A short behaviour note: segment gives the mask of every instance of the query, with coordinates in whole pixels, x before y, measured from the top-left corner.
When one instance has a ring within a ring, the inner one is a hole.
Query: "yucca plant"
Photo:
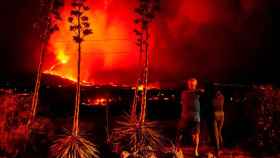
[[[43,67],[44,59],[48,42],[51,34],[56,31],[58,30],[58,25],[56,24],[56,20],[61,20],[61,17],[59,13],[59,8],[64,5],[63,4],[62,0],[40,0],[40,17],[36,23],[34,25],[34,29],[39,32],[40,36],[41,43],[40,54],[39,64],[37,69],[37,73],[36,77],[35,86],[32,99],[31,108],[31,114],[27,125],[31,127],[31,124],[34,120],[36,115],[38,104],[39,92],[41,84],[42,69]]]
[[[139,28],[134,30],[135,33],[137,37],[137,45],[140,49],[140,58],[142,58],[143,50],[145,53],[144,68],[143,75],[141,75],[141,79],[140,80],[142,83],[143,87],[142,94],[141,107],[140,120],[141,122],[145,122],[146,108],[147,104],[147,91],[148,85],[149,65],[149,52],[150,36],[149,27],[150,29],[150,24],[153,20],[155,17],[156,12],[158,12],[160,8],[160,0],[139,0],[139,6],[135,9],[135,13],[139,16],[134,21],[135,24],[139,24]],[[139,60],[142,62],[142,59]]]
[[[137,37],[137,41],[136,43],[139,48],[140,53],[139,60],[140,65],[144,65],[143,71],[140,72],[140,76],[137,82],[134,95],[134,100],[130,110],[130,114],[125,114],[122,118],[122,120],[116,122],[118,126],[117,128],[113,129],[113,136],[114,140],[124,142],[123,147],[128,149],[134,157],[151,157],[157,149],[163,146],[162,136],[160,134],[157,129],[159,124],[155,121],[150,121],[146,120],[147,93],[148,85],[149,59],[149,39],[150,41],[149,25],[155,17],[155,13],[159,10],[159,0],[139,0],[139,7],[136,8],[135,11],[138,16],[139,17],[134,20],[135,24],[139,24],[139,28],[134,30]],[[140,85],[144,87],[140,95],[138,88]],[[141,109],[139,116],[137,113],[137,108],[139,105]],[[145,54],[145,60],[144,64],[142,62],[143,51]]]
[[[113,137],[115,141],[119,141],[123,144],[124,144],[123,148],[128,150],[135,156],[147,156],[155,151],[163,146],[163,138],[160,133],[156,130],[158,126],[158,122],[154,121],[146,121],[142,123],[138,120],[132,120],[130,114],[126,114],[122,116],[122,119],[116,122],[119,127],[114,129],[113,132]]]
[[[72,133],[68,133],[55,141],[54,145],[52,145],[51,149],[51,153],[53,157],[60,158],[95,158],[99,157],[97,147],[85,137],[78,135],[73,135]]]
[[[76,44],[78,44],[77,67],[77,77],[76,90],[75,105],[74,114],[73,125],[71,133],[68,133],[57,140],[51,147],[51,156],[58,158],[98,158],[98,152],[96,146],[91,142],[87,139],[80,135],[79,123],[80,95],[80,81],[81,59],[81,45],[83,41],[85,36],[92,34],[92,29],[91,31],[90,25],[88,21],[88,17],[84,13],[90,9],[85,3],[85,0],[74,0],[72,3],[73,10],[72,8],[70,18],[69,16],[68,20],[70,24],[70,29],[74,34],[73,39]]]
[[[90,141],[90,140],[78,133],[76,136],[73,132],[74,131],[71,132],[61,136],[59,139],[57,139],[51,147],[50,149],[50,153],[51,157],[58,158],[99,158],[99,152],[95,144]]]

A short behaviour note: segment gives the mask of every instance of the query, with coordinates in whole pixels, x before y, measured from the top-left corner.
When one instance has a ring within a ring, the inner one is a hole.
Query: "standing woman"
[[[224,109],[223,111],[224,105],[224,96],[220,90],[217,90],[215,93],[212,103],[214,112],[214,130],[216,143],[216,147],[218,154],[221,146],[222,145],[223,145],[222,131],[224,120]]]

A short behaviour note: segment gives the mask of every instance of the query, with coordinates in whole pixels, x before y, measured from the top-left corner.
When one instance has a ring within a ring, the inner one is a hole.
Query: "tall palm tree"
[[[39,97],[39,92],[41,84],[42,69],[44,61],[44,59],[46,51],[46,47],[48,43],[51,34],[59,29],[58,28],[58,27],[54,20],[61,20],[61,18],[58,10],[63,4],[63,2],[59,0],[41,0],[40,3],[40,11],[41,16],[39,20],[35,23],[34,28],[40,32],[41,45],[40,52],[40,57],[38,66],[37,71],[35,86],[32,98],[31,109],[31,114],[27,124],[29,127],[35,118],[37,110]]]
[[[83,41],[85,36],[92,34],[92,30],[90,29],[90,25],[88,21],[88,17],[84,13],[90,9],[85,3],[84,4],[85,0],[73,0],[72,5],[73,9],[71,11],[70,16],[68,20],[70,24],[70,29],[74,34],[73,38],[74,42],[78,45],[77,64],[77,77],[76,88],[75,105],[72,132],[61,138],[57,140],[51,148],[51,152],[54,157],[61,158],[98,158],[98,152],[95,145],[88,140],[84,137],[80,135],[79,124],[80,99],[81,87],[80,83],[81,69],[81,45]]]
[[[150,35],[149,30],[150,24],[155,17],[155,13],[160,10],[160,0],[138,0],[141,2],[140,3],[139,7],[134,10],[138,14],[139,18],[137,18],[133,21],[137,24],[140,24],[140,30],[142,31],[135,31],[136,35],[138,36],[138,40],[141,44],[140,49],[144,49],[145,55],[144,67],[142,83],[143,85],[142,97],[141,106],[140,118],[140,122],[145,122],[146,111],[147,101],[148,78],[149,72],[149,51]]]
[[[147,93],[148,87],[149,58],[149,39],[150,41],[149,25],[155,17],[155,13],[159,10],[159,0],[139,0],[139,6],[135,10],[138,16],[134,21],[135,24],[139,24],[139,28],[134,30],[137,37],[137,41],[136,43],[139,48],[140,52],[139,61],[140,65],[144,65],[143,70],[140,72],[140,76],[137,82],[134,99],[131,109],[130,115],[125,115],[122,121],[118,121],[119,126],[113,130],[113,135],[116,134],[114,137],[115,139],[120,141],[130,139],[129,146],[129,150],[133,153],[136,158],[137,156],[144,157],[149,157],[154,149],[161,147],[162,142],[162,138],[158,131],[156,130],[157,126],[157,122],[147,121],[146,120]],[[138,89],[139,85],[144,86],[140,95]],[[139,105],[141,109],[139,116],[137,113],[137,108]],[[143,56],[143,52],[145,53],[144,60],[144,64],[142,60]]]

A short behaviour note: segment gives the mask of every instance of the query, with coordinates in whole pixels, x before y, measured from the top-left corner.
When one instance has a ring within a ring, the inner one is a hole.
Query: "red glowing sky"
[[[162,0],[163,8],[157,17],[151,30],[152,41],[150,53],[152,77],[159,79],[158,74],[164,72],[166,77],[182,73],[196,75],[203,74],[204,76],[217,75],[221,75],[225,71],[239,69],[232,62],[234,52],[239,51],[238,43],[242,41],[244,37],[251,39],[248,43],[241,47],[248,48],[255,47],[259,42],[261,38],[247,37],[252,34],[259,34],[259,28],[248,31],[247,26],[243,26],[244,21],[252,14],[261,10],[262,1],[242,0],[238,5],[239,10],[237,13],[235,4],[227,1],[219,0],[212,1],[208,0],[180,0],[172,2]],[[115,82],[125,82],[132,83],[136,80],[137,72],[138,57],[139,53],[135,43],[136,38],[133,32],[135,25],[133,21],[136,15],[133,11],[137,4],[137,1],[125,0],[97,0],[86,2],[92,9],[87,13],[94,33],[85,39],[85,41],[82,45],[82,80],[92,82],[102,83]],[[76,63],[77,45],[73,42],[72,37],[67,20],[71,9],[70,0],[68,0],[60,12],[64,18],[60,25],[60,30],[52,35],[49,44],[49,53],[52,54],[47,60],[46,70],[71,78],[75,78],[76,74]],[[240,60],[240,65],[245,63],[249,56],[242,55],[244,61]]]
[[[272,12],[277,10],[277,4],[270,0],[238,0],[234,1],[220,0],[161,0],[161,9],[154,22],[152,31],[151,66],[151,80],[181,80],[190,75],[212,79],[226,79],[231,80],[235,77],[240,78],[245,75],[254,78],[266,78],[268,71],[280,62],[270,62],[275,59],[272,48],[277,48],[272,37],[277,37],[278,24],[272,22],[272,18],[277,16]],[[133,22],[135,15],[133,11],[139,0],[86,0],[92,9],[88,13],[94,34],[86,38],[82,46],[82,79],[87,81],[100,83],[116,82],[135,83],[137,76],[138,50],[135,44],[136,39],[133,32],[135,26]],[[5,68],[10,66],[16,73],[22,69],[28,72],[35,72],[38,62],[39,43],[37,36],[32,29],[33,20],[38,16],[39,1],[29,0],[24,2],[5,1],[7,14],[2,19],[11,25],[1,25],[2,30],[1,37],[4,47],[1,56],[0,68],[8,72],[12,70]],[[70,11],[70,0],[66,0],[65,5],[61,11],[63,18],[59,25],[61,30],[53,34],[49,42],[44,70],[49,70],[58,74],[74,78],[76,71],[75,67],[76,47],[72,40],[72,34],[69,30],[69,25],[67,21]],[[9,10],[12,6],[17,9],[13,12]],[[275,76],[271,74],[271,79]]]
[[[100,74],[105,73],[109,73],[121,71],[136,71],[136,66],[138,63],[138,50],[135,44],[135,37],[132,31],[136,26],[132,23],[135,16],[132,9],[137,5],[136,1],[128,3],[130,1],[120,1],[108,0],[100,1],[88,1],[88,5],[92,8],[87,14],[89,16],[94,34],[86,38],[86,39],[82,46],[82,80],[93,82],[118,82],[120,78],[104,77],[100,77]],[[198,1],[182,1],[180,7],[175,11],[176,16],[170,18],[168,22],[163,23],[163,25],[167,25],[168,29],[173,39],[179,43],[182,37],[193,38],[197,35],[197,27],[204,24],[212,23],[216,21],[221,21],[225,18],[219,15],[221,11],[218,6],[206,0],[200,0]],[[54,33],[49,42],[49,51],[54,54],[55,59],[50,59],[51,67],[46,69],[54,73],[71,78],[75,78],[76,72],[75,68],[77,47],[72,40],[72,34],[69,30],[69,25],[67,22],[66,18],[59,24],[60,28],[59,32]],[[159,51],[167,53],[172,53],[173,46],[169,46],[170,39],[165,37],[158,31],[154,29],[151,33],[152,38],[156,33],[157,35],[156,43],[159,50],[150,49],[152,54],[151,56],[152,64],[156,65],[156,69],[159,69],[159,65],[170,71],[175,70],[180,68],[180,64],[174,63],[170,65],[169,60],[161,57],[161,61],[159,61]],[[68,17],[71,9],[68,1],[65,6],[61,11],[62,16],[64,17]],[[185,25],[186,18],[190,23],[190,27],[185,29],[181,32],[177,29]],[[153,37],[151,47],[153,47],[155,42]],[[161,25],[159,20],[155,22],[159,25]],[[170,55],[166,55],[168,59]]]
[[[138,57],[137,48],[135,44],[135,38],[133,32],[133,28],[136,27],[132,24],[134,16],[132,3],[130,8],[125,7],[116,1],[110,0],[106,0],[104,1],[90,1],[87,3],[91,8],[91,10],[85,14],[89,17],[89,22],[94,33],[86,38],[82,45],[82,69],[81,76],[83,81],[98,82],[107,82],[110,80],[114,83],[114,80],[103,78],[101,79],[97,77],[99,72],[109,72],[113,70],[123,70],[132,69],[136,66]],[[60,30],[52,35],[49,44],[49,52],[55,55],[48,59],[50,67],[45,69],[54,73],[73,78],[76,76],[76,64],[77,46],[72,39],[73,34],[69,29],[69,23],[67,22],[67,18],[64,18],[59,24]],[[71,9],[71,6],[66,1],[66,4],[61,11],[62,17],[68,17]]]

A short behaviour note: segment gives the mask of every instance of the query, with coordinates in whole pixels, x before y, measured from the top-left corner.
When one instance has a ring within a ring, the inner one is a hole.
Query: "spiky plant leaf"
[[[68,22],[72,23],[73,21],[73,17],[69,17],[68,20]]]
[[[83,21],[88,21],[89,18],[86,16],[82,16],[81,19]]]
[[[113,129],[113,134],[112,138],[114,138],[114,141],[118,141],[123,142],[124,146],[128,148],[131,152],[134,152],[140,154],[149,153],[153,152],[163,146],[164,142],[164,139],[158,131],[157,132],[158,126],[158,122],[154,121],[146,121],[143,123],[138,122],[136,118],[132,118],[130,115],[127,114],[123,115],[121,120],[115,122],[118,126],[117,128]],[[128,142],[126,141],[129,140]]]
[[[73,10],[69,13],[73,16],[78,16],[82,15],[82,12],[78,10]]]
[[[76,25],[71,25],[70,27],[70,31],[76,31],[77,28]]]
[[[86,11],[90,10],[90,7],[88,6],[83,6],[83,9]]]
[[[69,135],[65,135],[57,140],[55,142],[51,147],[50,151],[51,156],[55,158],[99,158],[99,153],[95,144],[94,144],[84,137],[80,136],[81,135],[76,136],[71,134]]]
[[[91,29],[85,29],[83,32],[84,36],[89,35],[93,33]]]
[[[85,23],[82,23],[84,27],[88,28],[89,26],[90,28],[90,24],[87,22],[83,22]]]
[[[73,36],[73,40],[77,43],[81,43],[83,40],[81,37],[77,36]]]

